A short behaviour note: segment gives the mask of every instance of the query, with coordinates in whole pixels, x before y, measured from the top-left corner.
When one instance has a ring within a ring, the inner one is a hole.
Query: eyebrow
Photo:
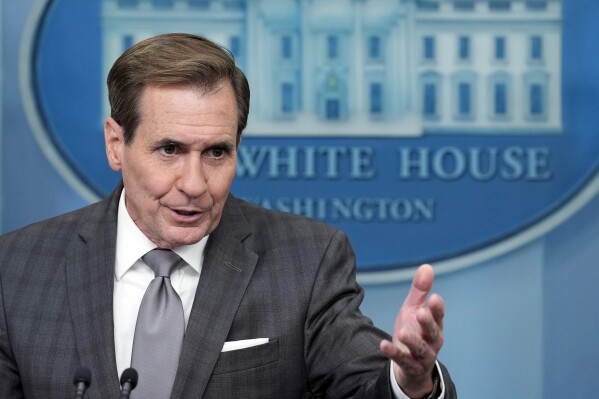
[[[184,147],[188,145],[178,140],[173,139],[168,137],[160,140],[154,144],[157,147],[161,147],[171,145],[179,147]],[[229,151],[236,147],[235,145],[227,141],[221,141],[210,145],[209,147],[221,147]]]
[[[178,146],[181,147],[186,145],[182,142],[169,138],[164,138],[153,144],[157,147],[160,147],[170,145]]]
[[[235,147],[236,146],[227,141],[223,141],[216,143],[210,147],[220,147],[225,149],[229,151],[233,150]]]

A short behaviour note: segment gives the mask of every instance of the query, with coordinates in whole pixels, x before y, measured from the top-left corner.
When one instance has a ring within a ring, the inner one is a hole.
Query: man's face
[[[122,170],[127,210],[136,224],[147,237],[160,247],[171,248],[196,243],[215,229],[220,221],[224,204],[235,174],[237,151],[237,106],[231,85],[226,81],[218,91],[206,94],[190,86],[148,86],[143,90],[140,105],[140,122],[133,140],[129,145],[125,145],[122,127],[110,117],[105,124],[105,137],[107,154],[111,168],[115,170]]]

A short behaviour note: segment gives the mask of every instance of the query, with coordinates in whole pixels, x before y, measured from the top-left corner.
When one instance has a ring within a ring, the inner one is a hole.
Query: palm
[[[397,382],[405,392],[417,395],[428,392],[432,389],[432,372],[437,356],[443,343],[443,326],[444,304],[440,296],[433,294],[427,304],[426,299],[432,287],[434,276],[433,268],[428,265],[422,265],[417,271],[414,277],[411,288],[396,318],[393,331],[392,342],[386,340],[380,343],[382,352],[395,362],[394,371]]]

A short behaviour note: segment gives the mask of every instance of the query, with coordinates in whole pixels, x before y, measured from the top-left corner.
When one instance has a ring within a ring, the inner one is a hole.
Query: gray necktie
[[[170,250],[160,249],[154,249],[142,257],[143,261],[154,271],[155,277],[150,283],[145,293],[140,306],[135,331],[132,355],[132,367],[136,369],[139,375],[139,382],[136,388],[132,393],[131,398],[148,399],[169,399],[175,378],[185,330],[185,323],[182,303],[180,298],[170,283],[170,275],[183,261],[179,256]]]

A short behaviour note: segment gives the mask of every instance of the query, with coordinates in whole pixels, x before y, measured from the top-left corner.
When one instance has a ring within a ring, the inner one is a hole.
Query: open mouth
[[[198,214],[201,212],[194,211],[176,210],[175,211],[176,213],[183,216],[193,216]]]

